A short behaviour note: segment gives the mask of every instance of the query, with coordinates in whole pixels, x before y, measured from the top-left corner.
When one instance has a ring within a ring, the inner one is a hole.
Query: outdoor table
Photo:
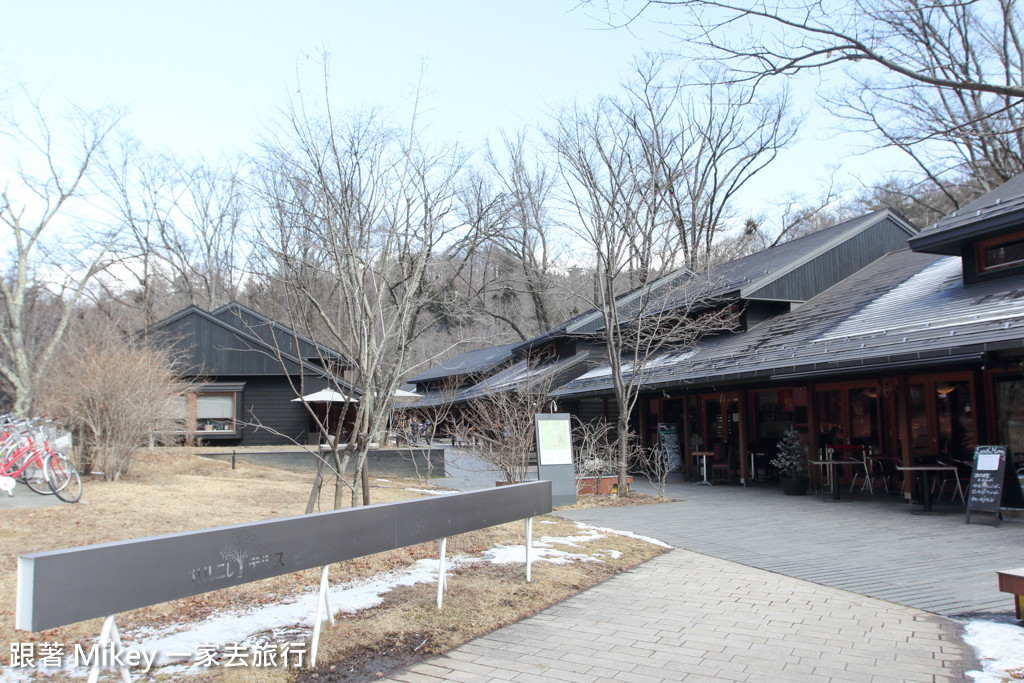
[[[715,456],[714,452],[700,451],[693,451],[692,456],[700,456],[702,459],[702,464],[703,480],[699,482],[695,482],[694,485],[700,485],[713,486],[712,482],[709,481],[707,477],[707,456]]]
[[[920,465],[908,466],[896,465],[896,469],[903,472],[913,472],[920,473],[921,482],[920,483],[923,508],[922,513],[927,514],[934,514],[932,507],[930,477],[930,472],[935,472],[952,471],[955,477],[958,469],[954,466],[938,464],[931,465]]]
[[[824,501],[839,502],[851,502],[852,499],[843,501],[840,495],[840,489],[835,466],[864,464],[863,462],[855,460],[839,459],[824,459],[822,460],[809,460],[810,463],[818,465],[825,465],[828,469],[829,473],[829,477],[832,483],[833,495],[831,499],[823,499]]]

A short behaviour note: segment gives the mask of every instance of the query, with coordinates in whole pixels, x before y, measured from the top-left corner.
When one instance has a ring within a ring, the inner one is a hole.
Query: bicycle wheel
[[[54,492],[48,481],[42,459],[32,455],[32,461],[20,475],[19,480],[26,484],[34,493],[45,495],[52,495]]]
[[[44,462],[44,470],[47,482],[55,494],[64,502],[75,503],[80,499],[82,491],[81,479],[77,470],[68,457],[58,452],[50,455]]]

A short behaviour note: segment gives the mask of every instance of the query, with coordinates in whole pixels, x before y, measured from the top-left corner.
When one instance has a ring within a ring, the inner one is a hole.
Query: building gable
[[[181,375],[197,377],[300,375],[300,363],[293,357],[278,357],[274,350],[258,338],[241,329],[233,327],[222,320],[196,307],[192,306],[152,327],[149,335],[160,343],[172,349],[179,361]]]

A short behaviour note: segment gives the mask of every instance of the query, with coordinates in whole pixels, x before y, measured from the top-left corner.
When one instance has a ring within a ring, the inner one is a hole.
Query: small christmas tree
[[[777,456],[769,462],[777,468],[782,476],[789,477],[795,477],[806,471],[807,446],[803,443],[801,435],[792,426],[784,434],[782,439],[777,443]]]

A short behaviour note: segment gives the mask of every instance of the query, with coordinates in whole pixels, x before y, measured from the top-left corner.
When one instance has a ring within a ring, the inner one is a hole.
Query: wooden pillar
[[[690,417],[689,409],[690,397],[688,394],[682,397],[683,409],[683,418],[682,416],[683,429],[681,449],[684,459],[684,470],[687,480],[693,479],[692,447]]]
[[[740,390],[737,397],[739,422],[738,423],[738,445],[740,453],[740,475],[741,483],[746,484],[750,476],[749,467],[748,424],[747,404],[748,406],[747,396],[748,392],[745,390]]]
[[[821,445],[820,440],[819,417],[817,413],[817,404],[815,386],[812,382],[808,387],[808,449],[809,459],[817,460],[821,459],[819,452]],[[822,478],[821,467],[810,466],[812,480],[817,488],[823,491],[824,485]]]
[[[911,434],[909,416],[909,388],[907,376],[903,374],[894,381],[894,388],[897,402],[898,424],[898,430],[900,442],[900,452],[898,456],[903,467],[908,467],[913,465],[911,449]],[[903,491],[905,496],[912,496],[913,476],[903,476]]]

